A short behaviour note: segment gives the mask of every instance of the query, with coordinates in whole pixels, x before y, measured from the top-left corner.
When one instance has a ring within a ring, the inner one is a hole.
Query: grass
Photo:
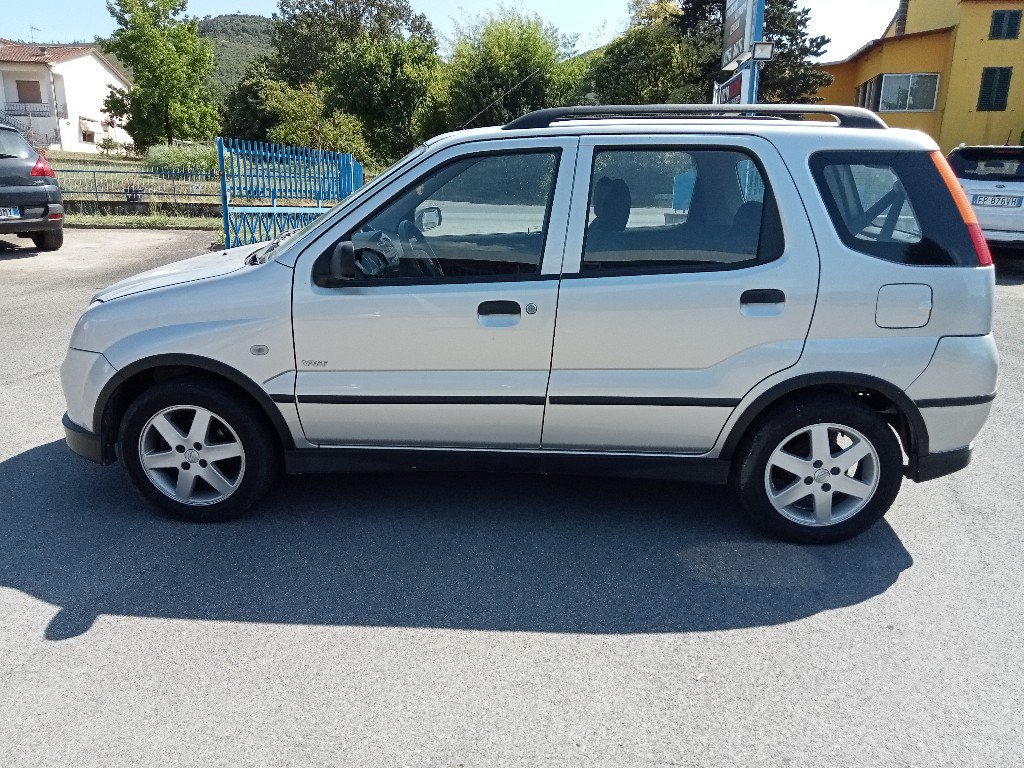
[[[66,227],[75,228],[155,229],[162,230],[184,229],[218,231],[223,236],[223,220],[218,217],[196,217],[165,214],[141,214],[137,215],[121,214],[91,214],[69,213],[65,215],[64,223]]]
[[[124,170],[133,170],[143,168],[144,160],[113,156],[105,156],[99,153],[83,153],[67,152],[56,150],[47,150],[45,154],[47,161],[56,168],[106,168]]]

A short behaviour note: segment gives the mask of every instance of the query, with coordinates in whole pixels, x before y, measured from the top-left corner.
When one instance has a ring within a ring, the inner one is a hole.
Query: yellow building
[[[1024,0],[902,0],[899,10],[882,37],[871,42],[844,61],[823,65],[835,81],[817,94],[828,104],[865,106],[879,113],[890,126],[920,129],[932,135],[946,152],[960,144],[1024,144],[1024,40],[1023,33]]]

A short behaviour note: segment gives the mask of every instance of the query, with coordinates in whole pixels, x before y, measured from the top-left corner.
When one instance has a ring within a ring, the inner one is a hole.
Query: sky
[[[13,1],[7,2],[0,23],[0,37],[52,42],[91,41],[95,36],[108,34],[114,27],[103,0],[50,0],[43,5]],[[812,10],[812,34],[825,34],[833,39],[824,59],[830,60],[842,59],[865,43],[881,34],[895,12],[899,0],[857,0],[855,13],[850,10],[850,3],[839,0],[803,0],[802,4]],[[578,50],[583,51],[602,45],[624,30],[628,23],[627,0],[517,0],[506,4],[537,13],[565,33],[578,35]],[[501,5],[500,1],[468,2],[464,0],[410,0],[415,10],[428,16],[442,35],[450,35],[457,20],[495,9]],[[189,0],[187,12],[198,17],[237,12],[271,15],[277,6],[276,0]]]

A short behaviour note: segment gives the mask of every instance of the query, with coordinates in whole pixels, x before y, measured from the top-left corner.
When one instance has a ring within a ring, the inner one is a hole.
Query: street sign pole
[[[747,103],[754,104],[758,103],[759,80],[761,64],[752,57],[745,64],[750,67],[749,83],[750,87]],[[764,39],[765,8],[766,0],[756,0],[754,10],[753,37],[751,44],[755,41],[760,41]]]

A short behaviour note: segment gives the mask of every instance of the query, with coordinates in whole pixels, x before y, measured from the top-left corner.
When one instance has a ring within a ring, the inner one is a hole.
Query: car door
[[[819,271],[818,253],[801,200],[781,157],[769,141],[755,136],[598,136],[581,139],[563,275],[543,443],[544,448],[701,454],[710,449],[738,401],[763,378],[798,362],[814,309]]]
[[[309,442],[324,445],[539,448],[551,354],[558,286],[577,140],[556,138],[546,141],[489,141],[457,146],[438,153],[427,170],[393,181],[376,196],[370,214],[343,220],[302,255],[296,265],[293,316],[297,372],[295,397],[303,429]],[[338,243],[353,242],[358,278],[338,284],[329,280],[329,261]]]

